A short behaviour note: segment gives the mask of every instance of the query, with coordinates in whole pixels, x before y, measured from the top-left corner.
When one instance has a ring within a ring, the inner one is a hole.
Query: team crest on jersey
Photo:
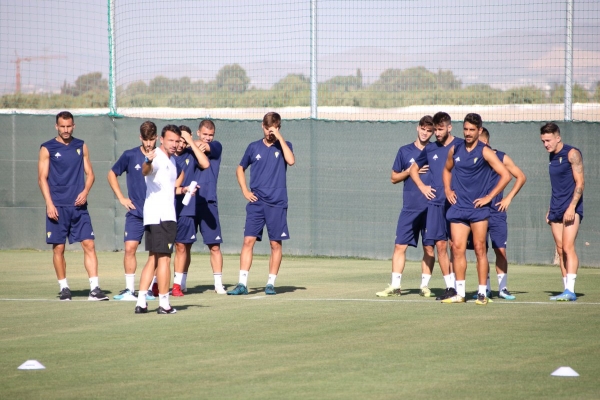
[[[47,232],[47,238],[50,238],[52,234],[51,232]]]
[[[257,159],[255,160],[260,160],[261,158],[260,154],[257,154],[255,158]]]
[[[460,161],[460,157],[456,157],[455,160],[455,162],[459,162]]]
[[[81,155],[81,149],[77,149],[77,154],[80,155]]]
[[[185,161],[187,166],[188,164],[189,166],[189,159],[187,159]]]
[[[414,158],[411,158],[409,161],[409,163],[413,164],[415,162]]]
[[[563,163],[562,162],[562,157],[559,157],[559,164]]]
[[[436,153],[433,157],[433,160],[437,160],[438,158],[437,154]]]
[[[58,151],[54,156],[58,159],[60,156],[61,158],[61,155]]]
[[[280,153],[279,152],[275,152],[274,154],[277,159]]]
[[[141,166],[138,164],[135,165],[137,166],[133,167],[137,170],[141,169]]]
[[[474,160],[474,164],[478,161],[478,157],[475,157]]]

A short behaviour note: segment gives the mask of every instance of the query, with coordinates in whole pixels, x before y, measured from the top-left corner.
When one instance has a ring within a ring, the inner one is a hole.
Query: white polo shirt
[[[143,213],[143,219],[144,225],[158,225],[162,221],[176,221],[176,215],[174,202],[175,194],[175,185],[177,177],[177,169],[174,157],[168,157],[159,146],[156,150],[156,156],[153,160],[152,164],[152,171],[149,175],[145,176],[146,186],[146,196]]]

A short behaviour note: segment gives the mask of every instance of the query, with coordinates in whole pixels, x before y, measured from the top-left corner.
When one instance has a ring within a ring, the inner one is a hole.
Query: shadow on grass
[[[277,286],[276,285],[275,290],[277,294],[290,293],[294,292],[298,290],[306,290],[306,287],[286,286]],[[250,288],[249,287],[248,293],[249,295],[253,294],[257,294],[264,293],[265,287],[263,286],[264,287]]]
[[[79,297],[83,297],[88,298],[89,296],[90,291],[89,289],[83,290],[72,290],[71,288],[71,294],[73,298]],[[112,299],[112,296],[109,296],[113,293],[109,290],[106,290],[102,289],[102,290],[106,295],[110,299]],[[58,299],[58,294],[57,297]]]
[[[198,285],[194,287],[187,287],[187,292],[184,294],[200,294],[209,291],[214,291],[214,285]]]
[[[549,296],[555,296],[559,295],[564,292],[554,291],[545,291],[545,293]],[[579,293],[575,292],[577,298],[583,297],[586,295],[583,293]]]

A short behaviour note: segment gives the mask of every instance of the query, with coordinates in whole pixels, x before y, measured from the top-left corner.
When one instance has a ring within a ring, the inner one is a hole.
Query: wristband
[[[152,163],[152,159],[151,161],[146,155],[144,162],[148,164],[151,164]]]

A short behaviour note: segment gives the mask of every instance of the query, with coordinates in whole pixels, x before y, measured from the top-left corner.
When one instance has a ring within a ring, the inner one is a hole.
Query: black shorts
[[[164,254],[172,254],[177,231],[177,225],[175,221],[161,221],[160,224],[150,225],[145,225],[145,247],[146,251]]]

